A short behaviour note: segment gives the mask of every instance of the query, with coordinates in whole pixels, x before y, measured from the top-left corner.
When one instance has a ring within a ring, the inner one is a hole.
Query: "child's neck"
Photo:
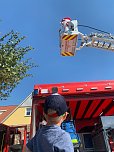
[[[48,126],[53,125],[61,126],[61,122],[56,123],[48,122],[47,123]]]

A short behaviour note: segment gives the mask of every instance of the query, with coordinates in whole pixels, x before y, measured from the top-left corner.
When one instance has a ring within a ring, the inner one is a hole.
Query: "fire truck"
[[[59,37],[60,43],[60,54],[63,56],[75,56],[77,50],[81,50],[84,47],[91,47],[101,49],[112,51],[114,51],[114,37],[113,35],[109,33],[92,27],[83,25],[78,25],[78,21],[76,20],[71,20],[71,18],[67,17],[65,19],[64,17],[60,23]],[[80,26],[87,27],[99,31],[96,33],[93,32],[89,34],[84,34],[80,32],[79,33],[78,27]]]
[[[68,117],[66,121],[71,123],[73,122],[75,129],[74,134],[79,136],[78,137],[77,142],[78,145],[75,151],[84,152],[114,152],[114,80],[105,80],[105,81],[83,82],[71,82],[67,83],[45,84],[37,84],[34,86],[32,106],[31,132],[31,138],[35,135],[36,131],[42,126],[42,122],[44,121],[43,110],[43,105],[46,97],[51,94],[57,91],[59,94],[63,95],[65,99],[69,109],[68,111],[70,115],[70,117]],[[64,128],[64,124],[63,124],[63,130]]]

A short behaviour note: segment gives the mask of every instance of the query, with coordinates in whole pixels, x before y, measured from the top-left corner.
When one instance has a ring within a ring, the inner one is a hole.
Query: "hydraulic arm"
[[[69,18],[65,18],[59,23],[61,23],[61,27],[59,31],[60,39],[60,43],[61,55],[64,56],[74,56],[76,52],[76,50],[80,50],[82,48],[86,46],[87,47],[91,47],[103,49],[107,50],[114,51],[114,36],[108,33],[92,33],[88,35],[82,33],[78,31],[78,24],[77,20],[72,20]],[[79,44],[78,39],[80,39],[80,43]]]

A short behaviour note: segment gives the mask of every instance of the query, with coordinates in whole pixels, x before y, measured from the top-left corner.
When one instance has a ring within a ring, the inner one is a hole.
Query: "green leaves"
[[[30,46],[25,47],[19,46],[20,42],[24,40],[25,38],[24,36],[20,37],[19,33],[12,31],[8,33],[7,34],[0,38],[0,99],[7,99],[7,98],[12,91],[19,83],[22,79],[26,77],[31,76],[31,74],[27,74],[27,71],[32,68],[37,66],[34,65],[34,63],[32,63],[31,64],[30,59],[24,59],[25,54],[26,54],[31,50],[33,50],[34,49]]]

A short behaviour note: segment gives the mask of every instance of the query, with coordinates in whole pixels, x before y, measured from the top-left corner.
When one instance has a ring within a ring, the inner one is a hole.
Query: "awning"
[[[89,130],[93,128],[95,125],[99,123],[101,115],[102,116],[110,116],[114,115],[114,93],[109,93],[107,94],[103,93],[101,94],[96,94],[98,95],[92,94],[78,96],[73,95],[75,96],[70,96],[70,98],[66,96],[67,103],[69,107],[72,117],[76,124],[77,131],[79,131],[85,128],[87,131],[89,126]]]

